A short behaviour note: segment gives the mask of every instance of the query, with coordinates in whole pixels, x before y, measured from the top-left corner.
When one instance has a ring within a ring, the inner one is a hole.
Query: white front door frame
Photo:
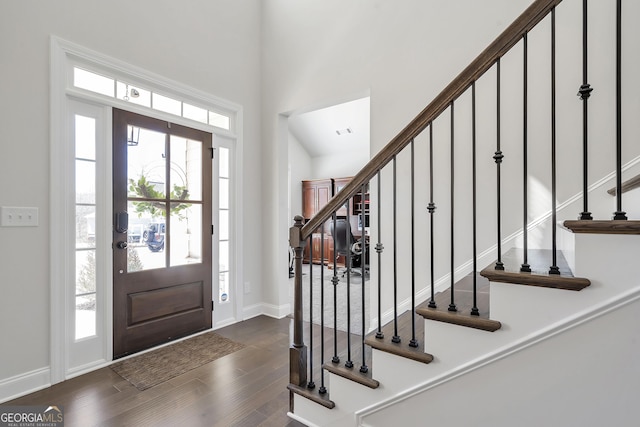
[[[51,385],[109,364],[112,359],[112,322],[111,213],[112,152],[111,145],[111,108],[115,107],[185,125],[212,133],[215,141],[217,136],[234,142],[235,206],[236,212],[241,212],[243,163],[242,116],[243,111],[241,106],[155,74],[59,38],[52,36],[50,46],[50,212],[50,317],[50,365]],[[102,331],[97,331],[104,344],[104,354],[99,358],[79,366],[70,366],[73,319],[70,314],[75,306],[69,297],[71,282],[75,286],[72,255],[75,248],[73,203],[75,199],[72,137],[69,127],[72,101],[97,106],[103,110],[100,139],[105,145],[98,150],[102,153],[102,163],[97,172],[100,182],[96,203],[101,204],[96,208],[105,214],[102,222],[96,224],[96,235],[102,234],[102,246],[97,264],[102,267],[97,279],[102,285]],[[203,106],[208,106],[215,111],[224,111],[230,118],[229,130],[197,122],[78,88],[73,85],[73,64],[83,64],[94,70],[100,70],[104,75],[127,81],[143,82],[145,86]],[[231,254],[236,272],[235,295],[241,296],[242,261],[242,221],[236,221],[235,226],[235,251]],[[235,320],[242,320],[242,310],[237,308]],[[213,185],[218,186],[215,176]]]

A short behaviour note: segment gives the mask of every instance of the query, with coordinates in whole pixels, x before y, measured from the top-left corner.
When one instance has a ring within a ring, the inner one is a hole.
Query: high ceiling
[[[370,128],[370,99],[368,97],[313,111],[289,116],[289,128],[291,132],[305,148],[311,157],[320,157],[342,152],[349,152],[361,150],[369,152]],[[337,131],[342,132],[340,136]]]

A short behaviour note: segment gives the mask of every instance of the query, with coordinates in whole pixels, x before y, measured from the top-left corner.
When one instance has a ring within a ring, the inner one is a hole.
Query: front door
[[[211,328],[212,322],[212,248],[211,167],[212,134],[113,108],[113,261],[114,359],[199,331]]]

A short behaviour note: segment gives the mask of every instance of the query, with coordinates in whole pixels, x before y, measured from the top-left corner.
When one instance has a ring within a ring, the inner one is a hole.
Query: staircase
[[[625,65],[640,63],[637,47],[638,31],[626,29],[635,21],[626,10],[640,12],[631,1],[536,0],[338,193],[314,218],[304,224],[299,216],[290,231],[290,244],[294,251],[295,298],[293,342],[290,348],[290,417],[310,426],[380,426],[443,423],[450,425],[507,426],[635,425],[640,414],[637,404],[640,367],[635,358],[640,348],[640,327],[634,315],[640,304],[640,276],[634,271],[640,252],[640,213],[622,178],[639,174],[640,150],[634,151],[624,138],[638,133],[637,86],[623,87]],[[327,279],[334,284],[334,295],[321,295],[320,313],[303,314],[303,290],[313,285],[303,279],[302,253],[312,233],[338,218],[337,211],[368,192],[371,197],[370,275],[367,285],[337,278],[336,268]],[[589,46],[589,27],[607,28],[615,43],[597,63],[613,64],[609,74],[598,72],[592,87],[587,72],[596,67]],[[324,318],[325,307],[335,307],[337,298],[347,298],[347,331],[337,331],[335,317]],[[367,306],[373,317],[367,334],[352,334],[350,314]],[[568,76],[583,75],[575,86],[579,97],[569,107],[563,86]],[[566,63],[566,39],[582,41],[573,47],[581,61]],[[600,170],[608,159],[616,169],[605,176],[591,177],[590,168]],[[589,153],[601,153],[605,144],[612,156],[589,157]],[[615,207],[605,191],[614,183]],[[322,319],[315,325],[302,320],[315,318]],[[606,145],[602,135],[609,135],[613,141]],[[606,109],[616,114],[593,115]],[[615,95],[599,95],[610,88]],[[633,207],[625,213],[623,201]],[[601,22],[610,14],[614,22]]]

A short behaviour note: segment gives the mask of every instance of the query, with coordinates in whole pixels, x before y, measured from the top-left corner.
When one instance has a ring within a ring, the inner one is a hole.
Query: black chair
[[[330,220],[331,235],[335,238],[334,250],[339,256],[344,256],[348,267],[350,267],[352,272],[362,275],[361,267],[363,261],[362,254],[362,240],[356,240],[352,233],[350,233],[349,225],[346,219],[340,218],[335,221],[335,231],[333,221]],[[346,275],[347,269],[342,272],[342,276]],[[365,264],[365,275],[367,271],[367,267]]]

